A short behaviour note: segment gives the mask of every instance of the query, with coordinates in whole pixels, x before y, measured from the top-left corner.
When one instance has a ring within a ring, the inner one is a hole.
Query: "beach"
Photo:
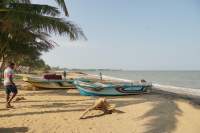
[[[73,1],[61,0],[1,0],[0,5],[0,97],[0,133],[200,133],[200,62],[195,60],[200,56],[200,41],[199,37],[200,31],[199,3],[195,0],[179,1],[131,1],[102,0],[96,1],[88,0],[84,1],[78,0]]]
[[[123,133],[121,132],[128,133],[199,133],[200,129],[200,106],[195,101],[164,93],[154,92],[148,94],[112,97],[106,97],[109,103],[115,104],[117,109],[123,112],[123,113],[104,114],[100,111],[95,110],[88,113],[84,119],[79,119],[82,113],[93,104],[96,98],[94,97],[80,96],[79,92],[75,89],[69,90],[49,90],[33,91],[19,90],[19,93],[18,97],[23,97],[26,99],[14,103],[15,109],[6,109],[5,104],[4,91],[0,90],[0,133],[15,133],[19,132],[38,133],[42,133],[46,132],[51,133]]]

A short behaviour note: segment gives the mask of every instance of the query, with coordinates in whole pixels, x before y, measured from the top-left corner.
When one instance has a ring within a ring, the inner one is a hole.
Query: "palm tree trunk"
[[[2,70],[5,65],[5,59],[6,55],[5,57],[6,49],[6,45],[4,45],[4,46],[0,48],[0,53],[1,51],[0,56],[0,70]]]
[[[2,80],[3,78],[3,68],[5,64],[5,59],[3,54],[0,61],[0,89],[3,88]]]
[[[5,65],[5,58],[3,54],[0,61],[0,70],[2,70]]]

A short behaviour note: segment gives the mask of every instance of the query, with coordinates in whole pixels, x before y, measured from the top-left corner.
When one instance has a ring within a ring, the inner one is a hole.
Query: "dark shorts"
[[[17,94],[18,91],[16,86],[14,85],[9,85],[5,86],[5,88],[6,94],[15,93]]]

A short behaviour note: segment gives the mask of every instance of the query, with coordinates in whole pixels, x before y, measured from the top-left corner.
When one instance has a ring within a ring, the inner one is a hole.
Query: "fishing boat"
[[[23,79],[24,81],[29,83],[34,87],[40,89],[72,89],[76,87],[73,84],[73,80],[71,79],[64,79],[64,80],[60,78],[51,78],[54,76],[46,76],[45,74],[44,78],[36,77],[23,77]],[[55,75],[54,77],[56,77]]]
[[[146,93],[150,91],[152,86],[152,84],[145,81],[139,82],[116,82],[97,80],[93,81],[80,79],[76,79],[75,81],[74,79],[74,84],[79,91],[81,95],[90,96],[109,96],[126,95],[137,94],[142,93]]]

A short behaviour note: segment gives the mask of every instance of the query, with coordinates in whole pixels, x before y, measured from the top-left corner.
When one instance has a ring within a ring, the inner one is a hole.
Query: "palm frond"
[[[22,3],[31,4],[31,0],[9,0],[15,3]]]
[[[55,16],[59,16],[60,14],[60,10],[59,12],[58,8],[51,6],[47,5],[31,4],[25,4],[13,3],[15,4],[10,4],[9,7],[9,9],[14,9],[14,11],[18,11],[16,10],[22,11],[26,11],[28,13],[33,13],[43,15]]]
[[[68,11],[64,0],[55,0],[57,4],[61,7],[64,12],[66,16],[69,16],[69,12]]]
[[[39,31],[43,31],[51,34],[52,33],[58,34],[61,35],[69,35],[67,36],[71,39],[69,40],[76,40],[80,38],[86,39],[86,38],[82,30],[76,25],[69,21],[65,21],[64,19],[60,18],[52,17],[48,16],[44,16],[36,14],[29,13],[22,11],[11,11],[9,17],[11,18],[6,18],[12,21],[13,24],[14,22],[16,26],[19,25],[17,28],[21,26],[20,24],[22,23],[27,24],[31,24],[32,29],[36,29]]]

